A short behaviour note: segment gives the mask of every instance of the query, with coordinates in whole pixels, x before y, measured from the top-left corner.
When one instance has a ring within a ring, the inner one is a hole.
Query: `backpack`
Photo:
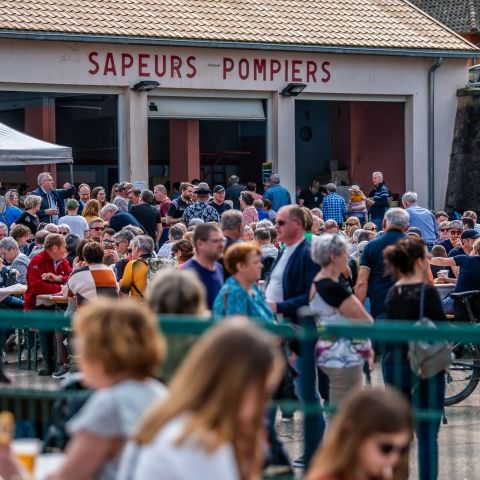
[[[176,267],[177,263],[175,258],[157,257],[151,257],[147,258],[141,258],[135,261],[132,266],[134,272],[136,264],[139,262],[146,264],[148,268],[147,273],[147,283],[146,281],[147,289],[159,271],[165,268],[169,268]],[[143,294],[133,282],[131,287],[143,298]]]
[[[421,340],[419,341],[410,341],[408,348],[408,355],[410,367],[417,377],[421,379],[428,379],[449,368],[453,360],[452,347],[448,342],[430,342]],[[437,329],[436,324],[429,319],[424,317],[424,292],[425,286],[422,284],[420,298],[420,312],[419,319],[414,325],[414,327],[426,327],[432,329]]]

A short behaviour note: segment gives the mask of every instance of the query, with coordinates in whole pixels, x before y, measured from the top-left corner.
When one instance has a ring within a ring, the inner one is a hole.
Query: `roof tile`
[[[0,30],[52,32],[165,39],[180,39],[331,46],[456,50],[473,50],[473,46],[404,0],[154,0],[42,0],[4,0],[0,0]]]

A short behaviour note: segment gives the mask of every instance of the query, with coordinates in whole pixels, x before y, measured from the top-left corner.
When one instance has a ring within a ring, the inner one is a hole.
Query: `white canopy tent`
[[[71,147],[62,146],[43,141],[20,132],[12,128],[0,123],[0,166],[4,167],[20,165],[38,165],[64,163],[70,164],[70,171],[71,177],[73,177],[72,166],[73,162],[72,151]]]

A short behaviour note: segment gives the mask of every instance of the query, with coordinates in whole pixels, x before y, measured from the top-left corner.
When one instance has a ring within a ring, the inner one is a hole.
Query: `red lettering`
[[[193,62],[197,61],[196,60],[196,57],[192,56],[189,56],[186,61],[187,65],[190,67],[191,71],[185,75],[189,78],[192,78],[196,76],[197,70]]]
[[[331,78],[331,74],[328,67],[330,66],[330,62],[323,62],[321,66],[322,71],[324,72],[324,76],[322,77],[321,81],[325,83],[329,82]]]
[[[315,61],[307,61],[307,77],[306,81],[308,82],[312,81],[313,82],[317,82],[316,73],[317,75],[317,65]]]
[[[279,61],[277,60],[270,60],[270,81],[273,81],[276,74],[280,72],[281,69],[281,65]]]
[[[144,70],[148,68],[148,63],[145,61],[150,58],[150,54],[139,54],[138,57],[138,75],[141,77],[150,77],[150,72]]]
[[[181,74],[180,69],[182,65],[182,59],[178,56],[176,55],[172,55],[170,59],[171,71],[171,78],[174,78],[176,72],[178,78],[181,78]]]
[[[223,79],[225,80],[227,77],[227,73],[231,72],[232,71],[234,67],[234,63],[232,59],[228,57],[223,57]]]
[[[159,55],[155,55],[155,72],[158,77],[162,77],[165,75],[166,71],[166,55],[162,55],[162,66],[160,70],[159,66],[160,62],[159,61]]]
[[[88,71],[91,75],[94,75],[98,73],[100,68],[98,63],[96,60],[97,56],[98,58],[98,53],[96,52],[91,52],[88,57],[89,58],[89,62],[94,66]]]
[[[249,63],[247,59],[243,58],[239,61],[239,75],[240,79],[244,80],[248,78],[249,76]]]
[[[127,53],[123,53],[121,57],[122,58],[121,63],[121,68],[122,76],[125,76],[126,70],[132,67],[134,61],[133,56]]]
[[[289,79],[289,60],[285,60],[285,74],[284,72],[285,81],[288,81]]]
[[[253,64],[254,76],[254,80],[257,80],[257,75],[262,75],[264,82],[266,79],[266,60],[264,59],[254,59]]]
[[[115,77],[116,75],[116,68],[113,54],[111,53],[107,53],[105,61],[104,70],[103,74],[104,76],[108,74],[108,73],[112,73]]]
[[[303,62],[298,60],[292,60],[292,81],[295,82],[300,82],[302,81],[300,66],[301,66]]]

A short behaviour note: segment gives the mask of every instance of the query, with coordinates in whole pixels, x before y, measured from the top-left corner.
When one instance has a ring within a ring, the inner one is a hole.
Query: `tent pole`
[[[71,185],[74,185],[74,181],[73,164],[71,163],[69,164],[70,172],[70,181]]]

